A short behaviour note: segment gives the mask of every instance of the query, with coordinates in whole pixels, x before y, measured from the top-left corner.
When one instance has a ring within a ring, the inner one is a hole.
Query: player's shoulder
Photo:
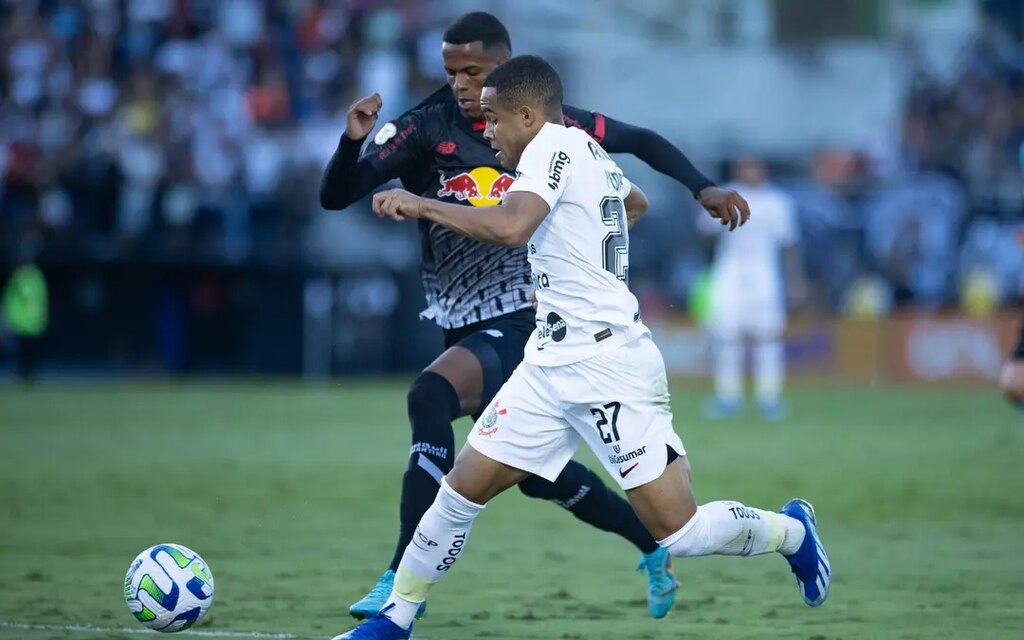
[[[397,143],[403,143],[428,144],[440,134],[438,132],[445,128],[451,117],[446,114],[446,106],[442,103],[424,105],[407,111],[392,120],[388,121],[377,131],[372,140],[373,145],[380,147]]]
[[[552,163],[559,159],[563,164],[585,152],[587,141],[591,140],[586,133],[580,130],[549,123],[542,128],[530,143],[524,156],[530,158],[533,162]]]

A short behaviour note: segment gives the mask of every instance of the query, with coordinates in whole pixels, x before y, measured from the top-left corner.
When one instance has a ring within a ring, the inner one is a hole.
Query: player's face
[[[503,168],[514,170],[518,165],[522,152],[539,129],[538,123],[542,125],[534,111],[524,107],[517,110],[511,110],[503,106],[493,87],[482,88],[481,105],[487,125],[484,132],[484,137],[496,151],[496,157]]]
[[[736,161],[734,165],[734,175],[736,180],[743,184],[751,186],[758,186],[766,180],[767,176],[766,170],[764,164],[757,160],[752,158],[743,158]]]
[[[448,83],[452,89],[461,111],[467,117],[477,119],[482,117],[480,102],[482,85],[489,72],[508,57],[500,48],[486,50],[480,41],[459,45],[444,42],[442,46],[442,55]]]

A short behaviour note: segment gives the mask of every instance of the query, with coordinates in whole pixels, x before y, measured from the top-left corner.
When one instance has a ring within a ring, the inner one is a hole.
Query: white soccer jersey
[[[773,295],[781,295],[781,275],[780,250],[792,245],[798,241],[795,207],[789,196],[774,186],[749,187],[741,184],[732,184],[727,187],[734,189],[746,199],[750,207],[751,218],[742,228],[730,233],[723,233],[723,228],[718,222],[703,215],[699,218],[706,231],[718,233],[713,269],[713,279],[717,289],[734,289],[743,296],[759,295],[758,289],[770,288]]]
[[[563,365],[583,360],[638,337],[646,330],[639,320],[638,302],[627,286],[629,240],[624,200],[632,187],[618,167],[597,143],[582,130],[546,123],[525,149],[517,168],[520,175],[507,192],[524,191],[535,193],[547,202],[551,210],[530,239],[528,253],[538,300],[537,329],[526,346],[525,362],[543,366]]]

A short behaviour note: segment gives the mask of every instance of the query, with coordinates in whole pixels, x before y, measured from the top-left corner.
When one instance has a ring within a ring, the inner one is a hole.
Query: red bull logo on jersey
[[[515,178],[512,174],[502,173],[491,167],[478,167],[468,172],[464,172],[448,177],[441,171],[440,176],[440,187],[437,193],[437,198],[449,198],[453,197],[460,202],[468,202],[475,206],[491,206],[499,204],[504,195],[514,182]]]

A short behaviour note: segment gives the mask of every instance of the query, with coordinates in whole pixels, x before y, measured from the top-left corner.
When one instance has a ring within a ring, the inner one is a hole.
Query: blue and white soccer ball
[[[124,581],[124,595],[129,611],[146,627],[163,632],[175,632],[190,628],[205,614],[212,602],[214,591],[214,581],[208,565],[197,553],[183,546],[175,544],[160,544],[147,549],[137,556],[130,566]]]

